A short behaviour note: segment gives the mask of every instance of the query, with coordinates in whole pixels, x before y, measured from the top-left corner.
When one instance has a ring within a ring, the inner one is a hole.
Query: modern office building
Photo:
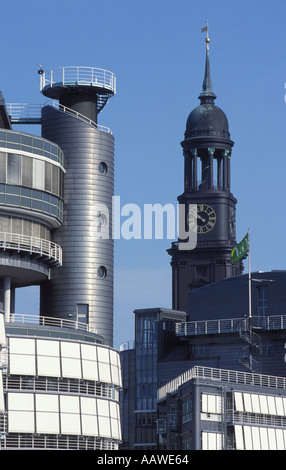
[[[185,221],[190,230],[196,230],[198,238],[197,247],[192,250],[184,249],[184,240],[175,241],[167,252],[171,255],[173,310],[161,308],[135,310],[135,344],[122,345],[121,358],[123,381],[121,404],[123,441],[122,448],[136,449],[199,450],[217,449],[286,448],[286,401],[286,365],[285,361],[286,327],[286,271],[277,271],[252,273],[250,291],[248,274],[244,276],[242,261],[231,264],[231,252],[236,243],[235,199],[230,191],[230,160],[233,143],[230,139],[228,123],[224,112],[215,106],[210,76],[209,51],[207,46],[205,73],[200,105],[191,112],[187,120],[185,138],[182,143],[185,161],[184,177],[185,181],[184,193],[177,199],[186,206]],[[251,309],[249,309],[249,292],[251,292]]]
[[[135,310],[135,343],[126,343],[121,346],[122,387],[121,396],[121,414],[123,441],[122,449],[155,449],[157,445],[156,425],[157,413],[157,393],[158,383],[161,383],[160,374],[160,362],[175,344],[180,342],[174,333],[176,322],[186,321],[186,313],[160,308]],[[170,371],[167,378],[174,377],[179,373],[178,364],[169,362]],[[186,370],[184,363],[182,371]]]
[[[111,72],[90,67],[65,67],[47,72],[39,69],[41,93],[51,100],[36,109],[28,105],[6,105],[2,94],[0,104],[0,304],[1,337],[0,449],[117,449],[121,438],[119,407],[119,392],[121,381],[119,354],[112,348],[113,336],[113,251],[111,214],[114,174],[114,138],[110,130],[97,123],[98,114],[116,90],[115,76]],[[20,316],[15,311],[15,292],[18,287],[40,285],[40,316]],[[12,129],[13,124],[31,124],[41,125],[41,137]]]
[[[286,450],[286,378],[220,369],[196,366],[162,387],[158,391],[158,416],[157,423],[158,449],[179,450]]]
[[[135,344],[122,345],[121,356],[123,383],[121,403],[123,443],[122,448],[131,449],[206,450],[212,448],[227,450],[258,448],[260,444],[262,449],[285,448],[286,408],[276,409],[275,404],[267,411],[251,411],[249,405],[247,409],[236,408],[235,396],[239,396],[246,400],[264,400],[281,402],[281,396],[286,404],[286,364],[285,360],[286,328],[285,300],[286,284],[286,271],[253,272],[252,293],[252,312],[251,325],[248,316],[248,274],[230,278],[190,291],[190,314],[161,308],[135,310]],[[221,411],[212,411],[204,406],[205,400],[220,400]],[[257,436],[260,432],[267,437],[264,443]]]

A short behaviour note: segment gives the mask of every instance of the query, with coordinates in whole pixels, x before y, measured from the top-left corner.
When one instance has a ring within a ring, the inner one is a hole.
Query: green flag
[[[234,263],[240,260],[245,256],[246,256],[249,250],[249,239],[248,234],[247,234],[240,243],[235,246],[231,253],[231,262]]]

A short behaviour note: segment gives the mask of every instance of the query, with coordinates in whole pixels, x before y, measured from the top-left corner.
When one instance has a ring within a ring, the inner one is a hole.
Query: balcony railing
[[[29,315],[23,314],[11,313],[8,320],[6,320],[6,323],[19,324],[27,324],[45,326],[53,327],[58,328],[68,328],[85,331],[89,332],[96,333],[96,331],[91,325],[81,322],[75,320],[71,320],[64,318],[44,317],[46,316]]]
[[[35,254],[53,261],[60,265],[62,264],[62,248],[54,242],[40,238],[11,233],[5,232],[0,232],[0,250],[14,250],[19,252],[27,252],[31,255]]]

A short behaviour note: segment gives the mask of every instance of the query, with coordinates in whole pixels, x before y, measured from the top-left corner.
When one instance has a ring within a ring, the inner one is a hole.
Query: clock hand
[[[202,218],[196,211],[192,210],[191,211],[193,216],[200,219],[201,220],[203,221],[201,222],[206,222],[206,219]]]
[[[204,222],[207,220],[203,218],[198,214],[197,213],[197,217]]]

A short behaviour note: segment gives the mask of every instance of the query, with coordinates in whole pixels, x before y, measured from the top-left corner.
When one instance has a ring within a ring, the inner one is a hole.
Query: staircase
[[[242,341],[247,344],[242,349],[239,362],[245,367],[249,370],[254,373],[261,373],[261,367],[260,363],[253,358],[259,356],[262,352],[262,342],[261,337],[257,334],[253,332],[253,329],[248,319],[246,329],[240,328],[239,334]]]

